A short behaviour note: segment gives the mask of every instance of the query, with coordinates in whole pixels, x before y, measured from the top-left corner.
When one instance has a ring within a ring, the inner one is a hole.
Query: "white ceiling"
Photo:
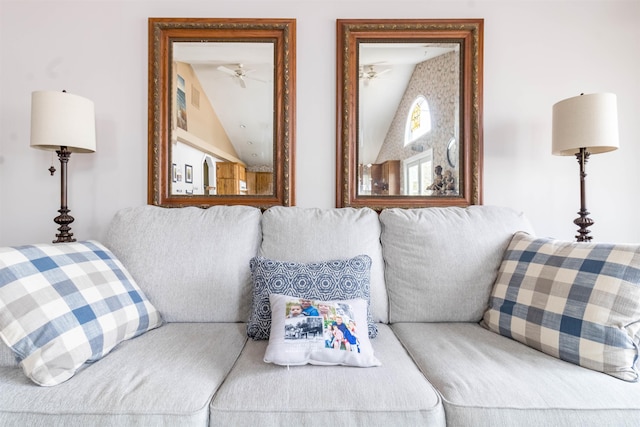
[[[207,42],[174,43],[173,55],[175,60],[191,64],[207,96],[237,152],[239,158],[249,166],[271,165],[273,161],[273,43]],[[373,163],[376,158],[399,103],[410,79],[416,64],[452,50],[452,45],[421,43],[361,43],[359,54],[361,69],[359,106],[363,140],[366,144],[360,146],[360,162]],[[246,74],[245,89],[239,84],[238,79],[218,69],[221,65],[235,70],[241,63]],[[366,76],[372,71],[374,77],[370,79]]]

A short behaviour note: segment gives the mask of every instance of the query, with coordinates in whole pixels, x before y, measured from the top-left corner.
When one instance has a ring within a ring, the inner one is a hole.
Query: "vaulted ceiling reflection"
[[[266,166],[272,169],[273,157],[273,96],[274,54],[272,43],[196,42],[174,43],[173,53],[174,61],[190,69],[202,90],[199,99],[200,110],[208,102],[212,108],[214,116],[219,122],[237,157],[249,166]],[[191,98],[191,102],[187,103],[187,110],[196,109],[194,100],[198,95],[191,92],[186,93],[187,98]],[[198,128],[196,123],[187,123],[187,128],[195,132]],[[178,75],[184,74],[178,71]]]
[[[173,42],[173,78],[175,89],[175,108],[171,156],[176,169],[171,186],[171,194],[234,195],[256,195],[273,193],[273,129],[274,43],[205,42]]]

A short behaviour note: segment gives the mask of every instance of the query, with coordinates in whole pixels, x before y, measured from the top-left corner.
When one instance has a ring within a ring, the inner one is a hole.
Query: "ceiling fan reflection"
[[[363,81],[366,87],[372,80],[379,78],[382,74],[383,75],[391,71],[391,66],[382,67],[378,67],[376,70],[374,63],[369,65],[365,65],[359,68],[359,78]]]
[[[243,64],[235,64],[235,68],[229,68],[234,66],[233,64],[228,66],[222,65],[218,66],[217,70],[222,72],[230,76],[235,79],[242,88],[246,88],[246,80],[252,80],[264,83],[267,81],[252,77],[248,75],[256,70],[248,70],[244,69]]]

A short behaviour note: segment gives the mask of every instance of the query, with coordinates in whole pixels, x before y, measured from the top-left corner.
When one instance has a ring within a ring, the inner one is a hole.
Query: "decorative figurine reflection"
[[[455,179],[452,172],[449,168],[443,172],[443,169],[441,165],[437,165],[434,169],[434,176],[433,183],[427,188],[433,191],[432,195],[453,195],[457,194],[456,190]]]

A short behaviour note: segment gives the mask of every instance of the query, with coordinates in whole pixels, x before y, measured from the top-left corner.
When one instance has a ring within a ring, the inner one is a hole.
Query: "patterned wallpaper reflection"
[[[406,159],[431,148],[433,149],[433,160],[434,170],[439,164],[444,171],[450,170],[458,183],[458,165],[451,167],[447,160],[447,145],[452,136],[458,140],[459,116],[458,104],[459,98],[459,52],[451,52],[416,65],[415,69],[406,89],[377,158],[376,163],[382,163],[388,160]],[[428,101],[431,113],[432,130],[408,146],[404,146],[405,127],[408,114],[413,102],[418,95],[423,95]]]

